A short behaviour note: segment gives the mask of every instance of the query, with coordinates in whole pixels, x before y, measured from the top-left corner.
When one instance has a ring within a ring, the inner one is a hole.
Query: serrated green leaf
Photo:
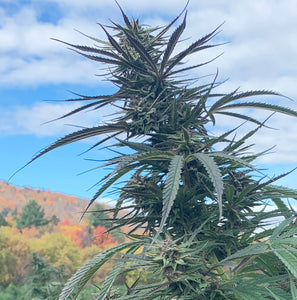
[[[228,154],[223,152],[214,152],[209,154],[211,155],[209,156],[214,157],[219,157],[224,158],[229,161],[237,162],[238,164],[249,168],[256,172],[259,172],[259,170],[253,167],[250,163],[243,159],[237,156]]]
[[[127,60],[129,59],[128,55],[126,53],[122,48],[120,44],[113,38],[101,24],[99,24],[100,26],[104,31],[110,43],[118,53],[119,53]]]
[[[297,235],[297,231],[295,228],[295,231],[294,236],[290,237],[283,237],[283,235],[279,238],[278,238],[274,244],[277,245],[275,244],[279,244],[296,245],[297,247],[297,240],[296,233]],[[297,253],[297,249],[296,247],[296,251]]]
[[[235,90],[235,91],[231,93],[226,95],[213,104],[209,110],[209,113],[213,113],[219,111],[222,107],[228,103],[241,99],[254,96],[262,96],[266,95],[281,96],[280,94],[272,91],[261,90],[257,91],[253,91],[243,92],[237,93],[238,89]]]
[[[271,199],[280,211],[285,212],[287,212],[291,211],[289,209],[283,202],[280,198],[273,198]]]
[[[132,29],[132,26],[128,18],[119,4],[116,0],[115,1],[120,10],[122,14],[122,16],[126,25],[129,29]]]
[[[276,288],[270,286],[271,283],[275,283],[283,280],[287,278],[287,275],[281,276],[273,276],[261,275],[257,275],[254,279],[250,279],[246,278],[240,281],[240,283],[234,288],[235,295],[239,297],[239,299],[250,300],[267,299],[267,297],[271,296],[271,293],[265,287],[269,286],[270,290],[276,295],[281,298],[280,294],[284,294],[279,292]],[[280,299],[282,300],[286,300],[282,298]]]
[[[133,165],[129,165],[117,171],[117,173],[106,182],[103,185],[95,194],[92,199],[91,199],[84,212],[82,215],[81,220],[84,216],[84,215],[89,208],[100,195],[104,192],[113,184],[119,179],[123,176],[131,171],[137,167],[138,166]],[[110,176],[108,175],[107,175],[108,177]]]
[[[79,50],[84,52],[88,52],[102,55],[111,57],[117,59],[120,57],[116,54],[112,52],[103,50],[98,48],[99,47],[94,47],[78,45],[73,44],[69,43],[66,42],[58,39],[52,38],[52,40],[57,41],[61,43],[65,44]]]
[[[119,60],[107,58],[103,56],[92,55],[86,54],[80,51],[78,51],[74,49],[71,50],[78,54],[84,57],[94,61],[101,62],[108,64],[115,65],[121,65],[122,61],[122,59],[120,60],[119,58]]]
[[[114,282],[121,271],[125,264],[124,261],[120,261],[111,271],[108,275],[104,282],[102,287],[95,299],[97,300],[108,299],[106,298],[110,291],[113,286]]]
[[[219,207],[219,217],[221,220],[222,216],[222,197],[224,188],[223,185],[222,175],[220,170],[218,166],[215,162],[211,157],[210,155],[202,153],[195,153],[194,155],[202,164],[206,170],[209,176],[210,180],[213,184],[215,191],[217,194],[217,200]]]
[[[243,249],[229,256],[223,260],[221,262],[233,260],[235,259],[247,257],[255,255],[259,255],[265,253],[270,252],[272,251],[267,249],[267,244],[262,242],[258,242],[260,243],[250,245]]]
[[[289,246],[283,244],[281,247],[278,245],[270,245],[270,248],[273,249],[275,254],[283,263],[294,276],[296,279],[297,277],[297,257],[296,248],[293,248]]]
[[[233,151],[234,151],[244,144],[246,141],[248,139],[256,133],[262,126],[259,126],[253,130],[250,131],[246,134],[239,140],[232,143],[226,147],[223,151],[228,151],[226,150]]]
[[[293,217],[293,216],[289,218],[284,220],[284,221],[279,224],[273,232],[271,236],[270,241],[273,243],[280,235],[285,229],[285,228],[291,224],[295,217]]]
[[[290,278],[290,288],[292,299],[297,299],[297,289],[295,284],[291,276]]]
[[[68,144],[95,136],[122,130],[125,128],[125,124],[109,124],[111,125],[93,127],[91,128],[86,128],[69,134],[64,137],[59,139],[51,145],[43,150],[32,159],[28,164],[29,164],[41,156],[55,149]]]
[[[136,242],[126,243],[119,245],[104,251],[95,256],[94,258],[89,261],[72,276],[65,285],[59,297],[59,300],[68,300],[71,295],[73,295],[75,300],[78,295],[82,289],[92,276],[96,273],[99,268],[103,265],[113,256],[123,250],[131,247],[137,244],[141,244],[141,242],[137,241]]]
[[[200,50],[206,49],[207,48],[214,47],[214,45],[206,46],[202,46],[206,43],[213,38],[221,26],[221,25],[214,30],[210,33],[206,35],[197,41],[195,42],[186,49],[182,51],[176,55],[170,60],[169,61],[170,63],[166,70],[167,71],[163,74],[165,75],[175,66],[179,64],[185,57]]]
[[[251,123],[255,123],[255,124],[269,128],[271,128],[262,124],[264,123],[256,119],[246,115],[242,114],[224,111],[219,111],[215,113],[236,118],[251,122]]]
[[[266,289],[274,299],[275,300],[284,300],[282,299],[275,294],[272,290],[267,287],[265,287]]]
[[[128,141],[120,140],[119,138],[119,140],[122,144],[127,146],[134,150],[141,152],[157,151],[158,150],[149,145],[144,143],[140,143]]]
[[[184,19],[181,25],[174,31],[169,40],[166,48],[164,52],[163,59],[161,63],[161,72],[163,73],[165,67],[169,58],[173,51],[179,39],[185,28],[186,24],[186,15],[185,13]]]
[[[240,103],[232,104],[221,107],[218,111],[224,110],[228,110],[234,108],[249,108],[262,109],[269,110],[275,112],[277,112],[291,116],[297,117],[297,111],[292,110],[292,109],[280,106],[267,103],[255,102],[246,102],[244,103]]]
[[[290,198],[297,199],[297,190],[286,187],[275,185],[270,185],[263,188],[264,190],[277,192],[278,194],[283,196],[287,198]]]
[[[281,236],[276,240],[279,241],[279,239],[287,239],[291,237],[296,237],[297,233],[297,227],[295,226],[290,226],[292,227],[288,230],[286,230],[283,234],[282,232]],[[293,219],[294,221],[294,218]]]
[[[161,232],[164,226],[170,212],[172,206],[176,197],[179,187],[180,183],[181,175],[183,164],[183,156],[179,155],[175,155],[172,159],[170,163],[166,180],[163,192],[163,199],[162,216],[159,228],[159,233]]]

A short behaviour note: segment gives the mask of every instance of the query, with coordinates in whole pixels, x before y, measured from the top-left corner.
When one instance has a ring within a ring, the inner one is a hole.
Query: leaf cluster
[[[46,220],[44,211],[40,205],[35,201],[37,200],[31,200],[23,207],[22,212],[19,218],[16,218],[17,228],[22,229],[27,227],[36,226],[36,227],[46,225],[51,221],[47,219]]]
[[[59,299],[67,299],[71,294],[77,295],[86,283],[102,265],[119,254],[118,263],[106,279],[96,299],[287,299],[296,293],[295,283],[297,262],[296,257],[296,245],[295,212],[283,202],[287,197],[297,199],[297,191],[274,185],[274,182],[288,173],[269,179],[253,166],[253,161],[264,153],[251,153],[247,140],[265,125],[265,120],[259,120],[249,113],[253,109],[261,109],[297,117],[297,112],[282,106],[263,101],[264,97],[282,97],[277,92],[263,90],[243,92],[237,90],[227,93],[216,93],[218,73],[208,84],[194,85],[195,80],[181,76],[210,62],[202,62],[196,65],[189,65],[184,62],[192,55],[216,46],[210,42],[219,31],[220,26],[182,50],[176,49],[186,25],[186,13],[180,15],[164,28],[152,28],[142,25],[138,19],[130,21],[120,7],[125,25],[113,23],[107,27],[101,26],[106,35],[107,42],[90,37],[96,43],[94,47],[66,43],[76,52],[91,60],[108,65],[107,79],[118,87],[117,91],[110,95],[80,96],[66,101],[79,101],[83,103],[81,107],[61,117],[63,118],[89,109],[98,110],[106,106],[116,109],[115,117],[109,121],[94,127],[81,129],[58,140],[35,156],[32,161],[52,150],[70,143],[96,136],[102,138],[89,149],[105,144],[117,154],[99,166],[114,168],[100,182],[100,187],[88,205],[87,210],[95,200],[121,180],[128,177],[119,190],[119,197],[115,207],[108,211],[113,214],[113,225],[109,228],[110,232],[124,225],[132,226],[128,235],[133,241],[102,252],[73,275],[61,294]],[[236,139],[236,127],[219,135],[211,135],[209,128],[216,125],[218,114],[254,124],[256,128]],[[144,274],[153,274],[150,284],[140,285],[140,275],[131,286],[126,286],[125,295],[120,296],[112,289],[117,277],[141,268]],[[269,220],[275,218],[286,219],[276,230],[269,229]],[[184,15],[180,25],[173,29],[174,24]],[[271,203],[277,207],[270,211],[265,209]],[[140,228],[146,235],[134,235]]]

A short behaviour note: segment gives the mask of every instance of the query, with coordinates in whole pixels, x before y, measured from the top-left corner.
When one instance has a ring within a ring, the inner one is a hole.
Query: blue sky
[[[0,179],[7,180],[19,168],[31,159],[33,155],[60,137],[74,130],[69,124],[81,126],[92,126],[101,121],[109,112],[84,113],[71,118],[47,124],[42,124],[58,117],[74,108],[73,104],[68,105],[62,102],[49,102],[43,100],[62,100],[72,96],[69,91],[85,94],[102,94],[110,91],[112,87],[95,75],[103,72],[101,66],[85,59],[69,50],[62,44],[56,42],[50,39],[55,38],[72,43],[93,45],[91,41],[75,30],[104,40],[104,34],[97,23],[108,24],[110,19],[121,23],[121,15],[114,1],[92,0],[0,0]],[[225,91],[231,91],[240,86],[240,90],[261,89],[275,90],[297,100],[297,2],[293,0],[235,0],[223,1],[192,0],[188,7],[187,28],[184,34],[184,44],[190,43],[212,30],[225,21],[217,41],[229,43],[223,46],[194,57],[191,63],[199,62],[210,59],[223,52],[221,57],[208,66],[190,75],[199,76],[215,73],[218,67],[220,80],[229,79],[221,88]],[[105,170],[100,169],[80,175],[77,174],[99,165],[87,159],[103,159],[111,154],[107,151],[94,150],[80,156],[91,144],[86,141],[67,146],[46,155],[22,170],[11,179],[11,184],[51,190],[89,198],[95,193],[96,189],[88,189],[94,184],[99,181]],[[276,114],[269,120],[269,125],[279,130],[263,130],[250,142],[256,144],[255,151],[261,151],[276,145],[272,153],[262,158],[257,163],[270,177],[290,170],[297,166],[297,119]],[[173,0],[141,0],[119,0],[120,4],[130,17],[139,18],[144,24],[164,25],[176,16],[183,8],[187,1]],[[283,98],[265,100],[297,110],[297,103]],[[296,188],[297,171],[278,182]],[[224,118],[220,120],[220,127],[212,130],[217,131],[234,126],[234,120]],[[269,114],[257,111],[257,116],[263,119]]]

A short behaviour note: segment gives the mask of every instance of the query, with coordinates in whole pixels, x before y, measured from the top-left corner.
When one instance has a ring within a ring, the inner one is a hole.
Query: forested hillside
[[[97,203],[91,207],[97,213],[89,213],[80,221],[81,214],[88,204],[88,200],[72,196],[36,189],[16,187],[0,180],[0,299],[4,300],[17,299],[56,299],[67,279],[77,268],[103,250],[120,243],[124,241],[123,229],[119,229],[110,233],[106,233],[111,223],[107,220],[111,217],[103,211],[107,206]],[[104,278],[115,263],[111,262],[97,275],[97,279]]]
[[[70,221],[71,223],[75,223],[79,221],[82,212],[86,207],[88,203],[88,200],[74,196],[70,196],[57,192],[53,193],[49,190],[34,189],[27,187],[23,188],[19,187],[9,184],[4,181],[0,181],[0,210],[3,211],[3,210],[10,214],[20,213],[23,206],[30,200],[34,199],[37,203],[43,207],[46,217],[49,217],[55,215],[61,220],[66,219]]]

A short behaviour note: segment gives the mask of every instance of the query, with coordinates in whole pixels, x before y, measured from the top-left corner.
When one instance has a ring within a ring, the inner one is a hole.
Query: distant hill
[[[44,210],[46,218],[55,215],[61,220],[68,219],[72,223],[78,223],[82,213],[88,204],[89,200],[75,196],[71,196],[56,192],[51,192],[50,190],[46,190],[34,189],[27,187],[22,188],[9,184],[4,181],[0,181],[0,211],[7,211],[9,214],[14,213],[20,214],[24,205],[30,200],[35,200],[41,205]]]

